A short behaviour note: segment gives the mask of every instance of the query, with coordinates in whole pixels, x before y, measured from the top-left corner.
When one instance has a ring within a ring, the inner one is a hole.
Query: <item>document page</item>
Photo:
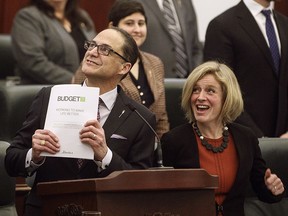
[[[97,115],[99,96],[99,88],[91,87],[84,87],[80,85],[70,85],[56,85],[52,87],[51,92],[44,128],[53,132],[59,139],[60,151],[54,155],[47,153],[42,153],[41,156],[62,157],[73,158],[94,159],[94,154],[92,148],[86,144],[80,142],[79,132],[88,120],[97,119]]]

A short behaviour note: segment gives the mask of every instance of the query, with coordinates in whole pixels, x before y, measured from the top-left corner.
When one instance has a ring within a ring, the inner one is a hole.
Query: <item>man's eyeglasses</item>
[[[95,41],[85,41],[84,46],[85,49],[90,51],[97,47],[97,50],[98,54],[102,55],[107,56],[112,52],[121,58],[126,62],[130,62],[127,59],[115,51],[107,45],[105,44],[98,45]]]

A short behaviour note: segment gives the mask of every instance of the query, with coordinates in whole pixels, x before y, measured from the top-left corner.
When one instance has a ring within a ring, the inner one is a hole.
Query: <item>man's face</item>
[[[265,7],[268,7],[270,4],[270,2],[275,1],[279,2],[282,0],[253,0],[256,2]]]
[[[88,79],[109,80],[117,76],[122,76],[123,70],[123,65],[125,62],[123,59],[111,51],[107,56],[103,55],[98,52],[98,47],[91,50],[87,50],[83,60],[82,67],[82,72],[86,75]],[[104,45],[108,47],[108,49],[112,49],[116,52],[123,56],[122,47],[124,43],[124,40],[121,34],[115,30],[111,29],[106,29],[98,34],[93,40],[98,45]]]

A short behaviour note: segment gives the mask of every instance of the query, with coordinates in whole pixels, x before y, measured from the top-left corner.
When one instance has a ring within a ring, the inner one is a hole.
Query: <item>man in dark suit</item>
[[[216,59],[229,65],[233,70],[236,75],[243,94],[245,106],[245,111],[237,121],[252,128],[258,137],[266,136],[267,137],[288,137],[287,131],[288,129],[288,39],[288,18],[273,10],[269,0],[243,0],[237,5],[231,8],[212,20],[209,24],[207,29],[204,50],[204,60]],[[279,70],[275,67],[270,49],[269,39],[266,35],[266,18],[261,11],[271,9],[272,13],[271,19],[276,33],[278,49],[280,56],[280,61]]]
[[[164,17],[163,12],[163,8],[162,4],[163,0],[159,1],[155,0],[137,0],[141,2],[145,10],[147,18],[147,37],[144,43],[141,47],[141,50],[151,53],[159,57],[163,61],[165,69],[165,78],[179,78],[179,75],[177,75],[176,62],[176,58],[175,54],[176,50],[176,45],[174,45],[173,39],[168,29],[167,22]],[[198,29],[196,15],[191,0],[171,0],[172,6],[174,12],[173,14],[180,31],[184,40],[185,52],[187,56],[187,68],[188,70],[185,76],[186,78],[192,70],[202,62],[203,54],[203,47],[200,41],[199,42]]]
[[[92,41],[84,43],[87,50],[82,65],[82,69],[87,78],[83,84],[83,89],[86,86],[100,88],[100,97],[102,101],[100,104],[100,120],[89,120],[80,131],[80,139],[84,145],[90,145],[94,153],[94,160],[80,160],[82,167],[78,167],[78,159],[39,156],[41,152],[48,152],[54,154],[58,152],[60,148],[60,144],[56,135],[51,131],[43,129],[50,95],[51,87],[42,89],[34,101],[28,114],[26,120],[8,149],[5,160],[6,168],[8,172],[11,176],[28,176],[37,171],[34,184],[26,202],[25,214],[30,216],[37,215],[41,215],[41,200],[36,193],[36,187],[37,183],[47,181],[78,179],[104,177],[117,170],[142,169],[152,167],[155,138],[154,134],[147,124],[155,127],[155,116],[145,107],[129,98],[121,89],[117,84],[129,71],[131,67],[136,61],[138,54],[138,48],[135,42],[131,36],[123,30],[116,28],[101,31]],[[135,109],[147,120],[148,124],[139,117]]]

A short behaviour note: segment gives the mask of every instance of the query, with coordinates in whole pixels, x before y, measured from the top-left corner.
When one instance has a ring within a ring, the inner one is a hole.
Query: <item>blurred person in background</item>
[[[242,0],[236,5],[230,8],[212,20],[209,24],[206,33],[204,52],[204,60],[217,60],[223,62],[231,67],[237,78],[241,88],[243,95],[245,110],[237,120],[237,122],[252,128],[257,137],[279,137],[288,138],[288,52],[288,18],[273,9],[273,0]],[[270,40],[272,31],[274,36],[274,43]],[[271,22],[272,25],[267,25]]]
[[[31,0],[29,5],[20,10],[15,16],[11,32],[12,40],[12,48],[13,54],[16,60],[16,64],[15,75],[21,76],[21,84],[58,84],[71,83],[72,78],[85,54],[85,50],[83,46],[85,40],[90,40],[94,38],[96,34],[93,22],[87,12],[78,7],[78,0]]]
[[[195,67],[202,63],[203,55],[203,45],[199,40],[197,20],[196,14],[191,0],[136,0],[141,2],[145,10],[148,21],[147,26],[147,37],[141,48],[142,50],[153,54],[159,57],[163,61],[165,69],[165,78],[186,78]]]

